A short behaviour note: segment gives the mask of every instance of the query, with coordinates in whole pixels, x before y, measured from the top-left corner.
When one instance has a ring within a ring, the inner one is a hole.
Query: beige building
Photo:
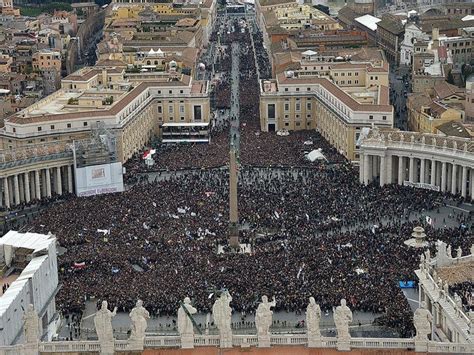
[[[61,53],[58,51],[42,50],[33,54],[32,59],[32,65],[34,70],[40,71],[53,68],[57,70],[60,74],[62,62],[61,59]]]
[[[136,73],[126,75],[125,70],[111,67],[107,69],[93,68],[84,68],[63,79],[61,89],[5,120],[5,125],[0,132],[0,148],[6,150],[38,144],[66,142],[87,137],[92,126],[97,122],[103,122],[106,128],[114,132],[117,136],[118,156],[120,161],[124,162],[148,143],[153,136],[159,136],[162,123],[176,122],[180,123],[209,122],[210,112],[208,81],[194,81],[191,77],[178,72]]]
[[[340,152],[348,159],[354,161],[359,160],[359,152],[358,141],[364,127],[378,126],[389,128],[393,126],[393,108],[389,103],[388,87],[384,86],[375,87],[371,90],[357,91],[345,91],[333,82],[326,78],[310,77],[297,77],[282,73],[274,80],[266,80],[261,82],[260,112],[262,131],[316,129]]]

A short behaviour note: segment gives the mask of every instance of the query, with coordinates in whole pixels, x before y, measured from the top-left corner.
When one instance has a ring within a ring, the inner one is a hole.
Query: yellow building
[[[32,59],[32,64],[34,70],[40,71],[53,68],[57,70],[60,74],[62,64],[61,57],[61,53],[58,51],[42,50],[33,54]]]
[[[85,68],[64,78],[60,90],[6,119],[4,127],[0,129],[0,149],[8,150],[40,143],[57,142],[70,142],[88,137],[91,127],[102,121],[106,128],[116,133],[119,159],[124,162],[150,142],[151,138],[160,135],[160,126],[165,123],[208,123],[210,119],[210,107],[208,85],[208,81],[195,81],[190,77],[170,68],[169,72],[139,73],[126,73],[123,69],[111,67],[112,68]]]
[[[317,129],[338,151],[351,161],[359,161],[359,154],[358,139],[364,127],[376,126],[390,129],[393,125],[393,108],[389,103],[389,97],[388,86],[378,86],[368,90],[364,90],[364,95],[359,91],[347,92],[327,78],[311,77],[299,77],[289,72],[278,74],[275,80],[265,80],[261,82],[260,113],[262,131]]]
[[[463,111],[458,109],[449,107],[441,102],[435,101],[426,93],[424,94],[411,94],[408,98],[407,102],[408,116],[408,126],[409,130],[424,133],[436,133],[437,127],[443,125],[444,123],[452,121],[461,122],[463,118]]]

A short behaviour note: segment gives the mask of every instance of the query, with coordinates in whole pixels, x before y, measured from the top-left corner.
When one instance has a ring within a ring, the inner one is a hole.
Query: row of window
[[[44,129],[43,128],[42,126],[38,126],[37,129],[38,132],[40,132]],[[83,127],[87,127],[88,126],[88,122],[86,121],[83,122]],[[71,129],[72,125],[71,123],[67,123],[66,127]],[[50,130],[55,130],[55,125],[50,125]],[[16,132],[16,128],[13,128],[13,132]]]
[[[345,72],[341,72],[340,74],[341,74],[340,76],[344,77],[346,73]],[[348,76],[352,76],[352,72],[348,72],[347,75]],[[359,72],[355,72],[354,75],[355,76],[359,76]],[[338,76],[339,73],[337,71],[336,73],[335,71],[334,76]]]

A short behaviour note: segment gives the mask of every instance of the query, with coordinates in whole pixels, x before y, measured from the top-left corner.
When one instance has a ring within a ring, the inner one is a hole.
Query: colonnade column
[[[436,162],[433,158],[433,160],[431,160],[431,182],[430,184],[434,186],[436,185]]]
[[[57,167],[56,170],[56,180],[55,178],[56,186],[56,193],[60,195],[62,194],[62,186],[61,171],[61,167]]]
[[[441,192],[445,192],[446,190],[446,162],[442,162],[441,169]]]
[[[68,165],[67,168],[68,187],[68,191],[69,193],[73,193],[73,187],[72,170],[71,165]]]
[[[451,187],[451,192],[454,196],[457,192],[457,180],[456,176],[457,170],[457,165],[453,164],[452,165],[452,170]]]
[[[410,157],[409,164],[409,180],[412,184],[414,181],[414,157]]]
[[[364,154],[360,154],[359,163],[359,181],[361,184],[364,183]]]
[[[393,174],[392,170],[393,166],[393,157],[390,155],[388,155],[387,158],[386,167],[387,165],[386,183],[389,184],[393,183]]]
[[[403,156],[399,156],[398,159],[398,183],[399,185],[403,185],[403,181],[404,163],[404,158]]]
[[[471,201],[474,201],[474,169],[473,167],[470,171],[470,183],[471,197]]]
[[[35,193],[35,198],[37,199],[41,199],[41,195],[40,180],[40,174],[39,170],[35,170],[35,179],[34,177],[35,183],[35,188],[36,192]]]
[[[5,177],[3,180],[4,187],[5,201],[5,206],[8,208],[10,208],[10,197],[9,190],[8,177]]]
[[[380,177],[379,182],[380,180],[380,186],[384,186],[386,181],[386,177],[387,173],[386,168],[386,158],[385,156],[381,156],[380,159]]]
[[[425,159],[423,158],[421,158],[420,165],[420,183],[425,183]]]
[[[29,176],[29,172],[25,172],[27,173],[24,173],[24,182],[25,198],[25,202],[28,203],[29,203],[31,198],[30,197],[30,185]]]
[[[46,191],[46,195],[48,198],[51,197],[51,179],[50,172],[49,168],[46,168],[45,171],[46,179],[45,177]]]
[[[464,199],[467,195],[467,178],[468,168],[465,166],[463,166],[462,169],[461,189],[461,194]],[[472,184],[472,175],[471,177],[471,186]]]
[[[20,200],[19,185],[18,176],[16,173],[13,178],[14,184],[14,203],[18,205],[22,202]]]

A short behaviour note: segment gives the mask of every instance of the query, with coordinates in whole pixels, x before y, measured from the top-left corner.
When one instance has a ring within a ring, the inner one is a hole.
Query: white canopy
[[[306,159],[307,159],[312,162],[316,161],[317,160],[324,160],[326,159],[322,152],[322,149],[320,148],[316,149],[318,150],[314,150],[307,154],[306,155]]]
[[[308,50],[302,53],[302,55],[306,56],[310,56],[318,54],[317,53],[317,52],[310,50]]]

